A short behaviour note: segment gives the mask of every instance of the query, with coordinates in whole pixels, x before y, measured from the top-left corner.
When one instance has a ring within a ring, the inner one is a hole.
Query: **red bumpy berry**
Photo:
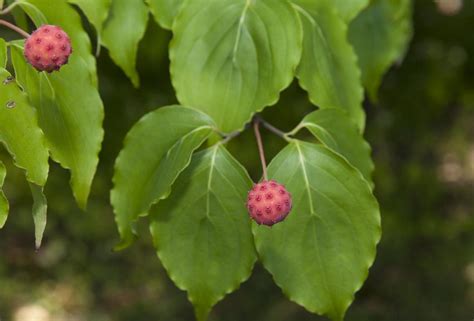
[[[270,226],[282,221],[287,217],[292,207],[292,202],[291,195],[284,186],[272,180],[268,181],[264,181],[256,185],[248,192],[247,208],[252,219],[256,221],[259,224]]]
[[[31,36],[26,40],[24,52],[25,57],[30,64],[39,71],[45,71],[49,73],[59,69],[68,62],[69,57],[72,52],[71,42],[66,32],[63,31],[60,27],[52,25],[43,25],[31,34]]]

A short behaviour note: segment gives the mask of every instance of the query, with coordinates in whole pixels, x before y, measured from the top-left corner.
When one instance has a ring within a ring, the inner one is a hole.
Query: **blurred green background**
[[[368,118],[366,137],[372,145],[376,166],[376,193],[381,205],[384,232],[376,260],[366,283],[348,312],[346,320],[411,321],[449,321],[474,320],[474,0],[466,0],[460,13],[449,15],[439,9],[433,1],[420,0],[415,3],[415,36],[404,62],[390,70],[384,81],[377,104],[365,103]],[[116,253],[111,250],[119,239],[109,201],[113,164],[126,133],[141,116],[155,108],[176,102],[169,78],[167,48],[170,35],[151,21],[145,39],[140,47],[138,65],[143,86],[137,91],[103,51],[98,63],[101,91],[106,111],[105,127],[106,135],[98,171],[87,213],[80,211],[75,204],[68,186],[68,174],[54,164],[46,190],[49,201],[49,215],[44,244],[39,252],[35,253],[30,193],[22,172],[14,168],[4,150],[0,157],[9,166],[5,191],[12,205],[7,226],[0,233],[0,321],[108,321],[193,320],[193,311],[184,293],[176,288],[166,275],[155,254],[145,221],[140,224],[141,239],[128,250]],[[273,283],[270,275],[257,263],[252,277],[237,291],[216,306],[210,319],[230,321],[245,320],[325,320],[288,301]],[[305,114],[313,110],[304,92],[294,83],[283,95],[277,106],[267,109],[263,117],[284,130],[293,128]],[[255,180],[259,174],[259,163],[253,135],[250,131],[230,143],[229,149],[249,170]],[[265,132],[264,137],[269,160],[284,145],[282,140]]]

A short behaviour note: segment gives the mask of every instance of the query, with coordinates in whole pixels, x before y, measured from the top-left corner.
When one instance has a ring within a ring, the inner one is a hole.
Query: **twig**
[[[12,30],[16,32],[26,38],[30,37],[30,33],[29,35],[27,32],[13,24],[5,20],[0,19],[0,25],[3,25]]]
[[[260,158],[262,165],[263,174],[264,180],[268,180],[267,169],[264,151],[263,144],[259,129],[260,119],[256,117],[253,122],[255,134],[258,146]]]

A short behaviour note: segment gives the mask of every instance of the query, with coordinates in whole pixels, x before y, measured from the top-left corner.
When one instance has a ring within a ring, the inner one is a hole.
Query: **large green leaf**
[[[81,207],[85,208],[98,161],[98,155],[103,137],[103,131],[101,126],[103,119],[103,106],[98,92],[92,82],[83,60],[78,56],[72,55],[69,63],[61,68],[61,71],[50,74],[39,73],[26,63],[22,49],[16,45],[11,47],[11,55],[17,79],[24,88],[31,103],[38,110],[39,123],[45,134],[48,146],[51,151],[52,158],[71,171],[71,184],[76,199]]]
[[[367,183],[356,169],[345,160],[324,146],[294,140],[273,160],[268,169],[270,177],[286,185],[293,198],[293,210],[285,221],[270,228],[254,225],[254,231],[257,250],[265,268],[272,274],[275,281],[289,298],[314,313],[323,314],[337,321],[342,320],[347,309],[353,300],[355,292],[361,288],[375,257],[376,245],[380,238],[380,215],[378,205]]]
[[[26,96],[21,90],[9,72],[3,68],[0,68],[0,140],[6,147],[14,159],[15,165],[26,170],[27,179],[31,182],[41,186],[45,184],[47,179],[49,168],[48,160],[49,156],[43,133],[38,125],[38,120],[35,110],[30,105]]]
[[[143,0],[113,0],[110,11],[110,15],[104,26],[102,43],[108,48],[111,57],[116,64],[121,67],[126,74],[131,80],[135,87],[139,87],[139,77],[135,67],[138,48],[138,45],[145,33],[148,20],[148,9]]]
[[[67,32],[71,39],[74,52],[72,56],[77,61],[79,56],[83,60],[81,68],[89,71],[94,84],[97,85],[96,64],[95,58],[91,53],[91,43],[88,35],[82,27],[80,15],[68,4],[66,0],[18,0],[25,4],[20,5],[31,18],[37,27],[45,23],[53,24],[59,26]]]
[[[115,168],[114,181],[114,187],[111,193],[111,200],[116,216],[116,220],[122,241],[118,248],[123,248],[129,245],[133,240],[133,225],[139,216],[146,215],[151,205],[161,199],[165,198],[169,195],[171,186],[181,171],[188,166],[194,150],[198,148],[211,133],[215,126],[209,117],[198,111],[188,108],[177,106],[172,106],[159,109],[143,117],[131,130],[126,137],[124,147],[117,159]]]
[[[301,56],[301,27],[296,13],[288,2],[279,0],[196,0],[187,2],[173,24],[174,37],[172,41],[170,54],[172,79],[179,100],[182,104],[203,110],[214,119],[222,131],[229,132],[242,128],[255,112],[277,102],[280,91],[289,85],[293,78],[295,68]]]
[[[371,150],[370,146],[364,139],[357,129],[356,125],[352,122],[344,111],[337,109],[324,109],[308,114],[297,127],[297,130],[304,127],[308,129],[319,141],[329,148],[347,159],[351,165],[355,166],[362,173],[366,180],[372,184],[372,180],[371,176],[374,169],[374,165],[371,156]]]
[[[345,22],[349,22],[350,21],[355,17],[369,4],[370,0],[326,0],[332,2],[334,6],[335,6]]]
[[[0,68],[5,68],[7,63],[7,57],[8,59],[7,52],[7,48],[5,40],[2,38],[0,38]]]
[[[8,216],[9,208],[9,204],[7,199],[3,191],[3,186],[6,175],[6,169],[3,163],[3,162],[0,161],[0,229],[3,228],[6,222]]]
[[[32,193],[33,199],[33,206],[32,211],[35,228],[35,247],[37,250],[40,248],[42,241],[44,232],[46,227],[47,219],[47,200],[43,192],[43,187],[35,185],[30,183],[30,188]]]
[[[412,11],[412,0],[373,0],[369,6],[350,24],[349,33],[349,39],[353,46],[359,58],[359,62],[362,72],[362,80],[372,99],[376,100],[377,92],[383,76],[390,66],[404,55],[412,35],[412,25],[411,21]]]
[[[250,221],[245,207],[246,195],[252,184],[245,170],[227,151],[220,143],[194,156],[191,164],[179,177],[169,198],[152,207],[153,218],[151,230],[158,255],[171,278],[179,288],[188,292],[189,300],[193,303],[198,320],[205,320],[212,306],[237,287],[250,276],[256,257],[250,225]]]
[[[108,15],[110,6],[111,6],[112,0],[68,0],[70,3],[78,5],[84,13],[91,24],[93,25],[97,32],[98,37],[100,40],[103,23],[106,19]]]
[[[147,3],[155,19],[162,27],[167,29],[171,29],[174,20],[178,12],[184,1],[185,0],[145,0]]]
[[[363,90],[360,80],[360,71],[357,65],[357,58],[347,39],[347,26],[331,5],[324,1],[320,2],[311,0],[293,0],[295,6],[300,14],[304,29],[303,52],[301,62],[297,70],[297,76],[302,87],[308,91],[311,102],[321,108],[338,108],[345,109],[360,128],[364,128],[365,116],[362,108]]]

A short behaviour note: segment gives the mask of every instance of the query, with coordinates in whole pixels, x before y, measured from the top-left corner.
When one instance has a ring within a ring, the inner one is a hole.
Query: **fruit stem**
[[[254,119],[254,124],[253,122],[255,134],[258,146],[260,159],[261,160],[263,173],[264,180],[268,180],[267,169],[264,151],[262,139],[260,133],[259,127],[260,123],[260,119],[256,117]]]
[[[255,116],[258,120],[266,129],[280,137],[288,141],[288,138],[286,133],[279,129],[274,126],[259,116]]]
[[[13,24],[5,20],[1,19],[0,20],[0,25],[3,25],[12,30],[16,32],[26,38],[30,37],[30,33],[29,35],[27,32]]]

